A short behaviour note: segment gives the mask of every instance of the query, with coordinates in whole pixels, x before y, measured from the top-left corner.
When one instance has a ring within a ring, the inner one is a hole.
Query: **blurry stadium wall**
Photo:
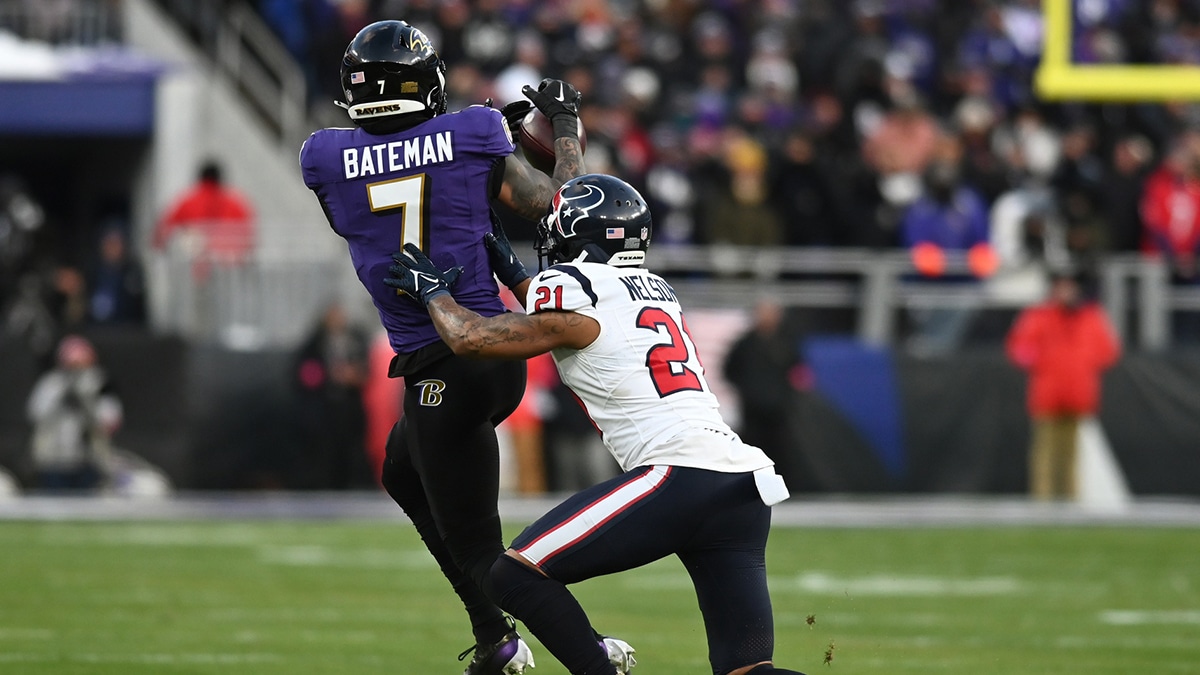
[[[1018,493],[1026,491],[1029,426],[1025,408],[1025,377],[997,351],[981,351],[937,359],[888,354],[894,372],[896,409],[888,411],[887,395],[871,390],[889,378],[876,376],[854,383],[844,379],[847,373],[861,372],[862,368],[836,369],[817,366],[817,387],[801,401],[797,424],[799,463],[810,467],[818,490],[865,492]],[[1176,353],[1167,355],[1135,354],[1125,357],[1105,378],[1102,408],[1098,423],[1133,494],[1200,495],[1200,463],[1195,462],[1200,428],[1200,399],[1191,393],[1200,374],[1200,356]],[[880,444],[880,435],[860,422],[874,415],[899,417],[901,449]],[[838,383],[821,383],[821,371],[842,378]],[[894,467],[897,451],[903,459],[903,472],[898,475]],[[878,354],[863,361],[879,366]],[[844,391],[829,397],[823,392],[840,388]],[[853,402],[849,413],[844,402]]]
[[[870,364],[886,363],[890,376],[822,382],[819,374],[816,388],[800,396],[795,413],[795,463],[804,473],[793,487],[795,492],[1017,494],[1025,492],[1028,424],[1024,409],[1024,378],[998,351],[986,350],[944,358],[913,358],[870,347]],[[253,489],[286,486],[296,466],[295,408],[288,385],[289,352],[278,350],[246,352],[166,338],[102,331],[91,334],[105,363],[114,374],[127,405],[126,424],[115,441],[164,469],[180,489]],[[1100,424],[1132,492],[1137,495],[1200,495],[1200,463],[1195,461],[1200,428],[1200,398],[1195,396],[1193,383],[1200,380],[1200,354],[1136,354],[1128,356],[1107,375]],[[0,464],[20,475],[28,431],[23,419],[24,397],[34,379],[31,361],[17,342],[0,339],[0,446]],[[862,424],[869,414],[883,414],[885,435]],[[709,372],[719,372],[719,354],[712,350],[703,355]],[[880,450],[879,440],[894,432],[894,448]],[[890,380],[895,392],[868,391]],[[846,407],[846,401],[868,402],[857,412]],[[861,371],[813,368],[820,373],[855,373]]]

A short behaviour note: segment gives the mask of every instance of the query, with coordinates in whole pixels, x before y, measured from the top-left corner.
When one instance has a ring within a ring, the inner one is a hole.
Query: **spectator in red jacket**
[[[1006,351],[1011,361],[1029,373],[1027,404],[1033,423],[1033,436],[1030,453],[1030,492],[1037,499],[1075,499],[1079,495],[1076,476],[1077,434],[1080,420],[1096,413],[1099,407],[1102,373],[1119,359],[1121,348],[1104,309],[1085,294],[1081,274],[1060,270],[1053,273],[1049,299],[1044,303],[1025,309],[1018,317],[1007,338]]]
[[[207,262],[225,264],[242,264],[253,250],[255,243],[254,212],[246,198],[223,182],[221,166],[212,160],[202,166],[197,183],[177,200],[158,224],[154,233],[153,244],[155,248],[164,248],[173,236],[182,231],[197,235],[200,241],[199,251],[192,251]],[[197,272],[202,275],[207,265],[198,265]]]
[[[1200,131],[1188,131],[1180,137],[1161,166],[1148,177],[1144,185],[1140,208],[1144,226],[1143,249],[1146,253],[1160,255],[1170,264],[1173,276],[1177,282],[1188,283],[1200,282],[1200,271],[1197,264],[1197,257],[1200,252]]]

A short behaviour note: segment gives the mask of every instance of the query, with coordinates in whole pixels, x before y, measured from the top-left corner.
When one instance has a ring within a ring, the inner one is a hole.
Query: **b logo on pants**
[[[444,401],[442,393],[446,387],[445,382],[435,379],[429,379],[418,382],[415,386],[420,389],[419,405],[427,407],[435,407],[440,405]]]

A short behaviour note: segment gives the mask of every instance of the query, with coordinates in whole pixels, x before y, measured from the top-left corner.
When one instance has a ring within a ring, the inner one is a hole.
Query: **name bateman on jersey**
[[[452,161],[454,156],[451,131],[444,131],[439,133],[420,136],[405,140],[360,147],[343,148],[344,175],[346,179],[351,179],[394,172],[427,165]]]
[[[669,285],[661,279],[653,277],[623,276],[619,278],[627,289],[631,300],[672,302],[678,303],[677,297]]]

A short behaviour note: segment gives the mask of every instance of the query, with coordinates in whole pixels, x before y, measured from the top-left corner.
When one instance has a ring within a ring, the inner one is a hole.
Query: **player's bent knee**
[[[554,592],[549,589],[542,589],[543,583],[550,581],[538,571],[524,563],[508,555],[502,555],[492,564],[482,590],[500,607],[520,618],[521,614],[521,605],[540,602],[543,592]]]
[[[496,559],[502,556],[503,548],[500,531],[499,515],[480,520],[467,522],[459,522],[447,525],[444,520],[438,524],[443,526],[442,538],[454,562],[477,586],[482,587]]]
[[[525,585],[536,579],[536,575],[524,565],[507,555],[501,555],[493,564],[488,572],[485,590],[495,601],[518,590]]]

